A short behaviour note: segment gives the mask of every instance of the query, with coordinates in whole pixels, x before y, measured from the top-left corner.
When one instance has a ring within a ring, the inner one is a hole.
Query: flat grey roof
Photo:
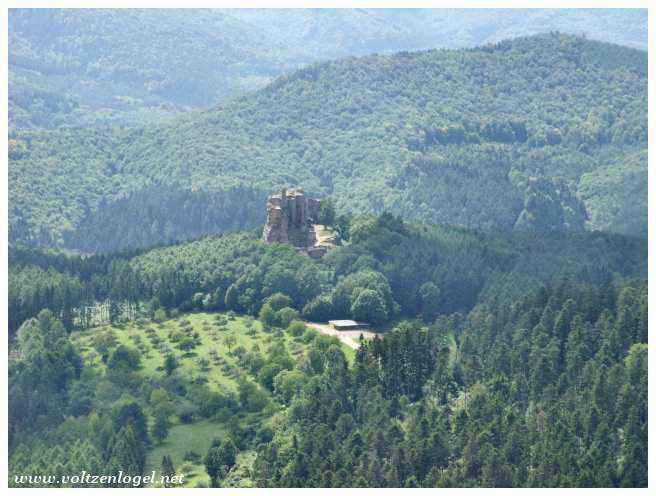
[[[360,322],[357,322],[353,320],[330,320],[329,323],[330,325],[339,326],[368,326],[368,324]]]

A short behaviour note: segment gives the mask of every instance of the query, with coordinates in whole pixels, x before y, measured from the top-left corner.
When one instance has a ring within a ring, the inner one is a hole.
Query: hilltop
[[[424,51],[352,58],[312,66],[279,78],[263,89],[207,110],[188,113],[171,123],[130,130],[99,128],[38,132],[15,132],[10,135],[10,239],[36,245],[48,245],[95,251],[147,246],[207,233],[260,225],[264,220],[263,204],[269,191],[294,183],[317,197],[333,196],[338,210],[362,212],[387,210],[407,218],[478,228],[542,232],[599,229],[641,236],[646,234],[647,62],[646,52],[555,33],[506,41],[473,49]]]
[[[529,9],[513,10],[491,9],[96,9],[12,9],[9,13],[10,128],[37,128],[75,127],[110,122],[133,125],[159,121],[189,109],[210,106],[226,98],[264,87],[279,75],[316,62],[348,56],[443,47],[469,47],[513,37],[557,30],[643,49],[647,47],[647,11],[638,9]]]

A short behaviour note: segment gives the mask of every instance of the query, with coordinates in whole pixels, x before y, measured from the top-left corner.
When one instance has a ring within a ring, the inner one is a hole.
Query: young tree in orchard
[[[167,376],[171,376],[173,372],[177,369],[179,365],[177,361],[173,355],[172,354],[168,354],[165,359],[164,362],[164,369]]]
[[[194,338],[187,336],[182,339],[178,345],[178,348],[183,351],[190,351],[196,347],[197,346],[197,342]]]
[[[227,347],[229,352],[233,349],[231,348],[236,345],[237,341],[236,337],[232,334],[228,334],[224,339],[224,342]]]

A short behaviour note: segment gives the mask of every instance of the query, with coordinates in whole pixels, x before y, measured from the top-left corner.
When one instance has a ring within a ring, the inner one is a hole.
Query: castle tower
[[[302,188],[283,188],[279,194],[271,195],[267,201],[267,220],[263,230],[263,241],[270,243],[288,243],[301,248],[312,247],[316,240],[314,229],[318,208],[318,200],[306,197]]]

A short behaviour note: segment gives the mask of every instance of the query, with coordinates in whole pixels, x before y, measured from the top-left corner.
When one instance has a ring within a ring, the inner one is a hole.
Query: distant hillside
[[[98,251],[143,246],[227,229],[254,226],[263,221],[265,194],[283,185],[297,185],[318,196],[332,195],[339,210],[359,212],[388,210],[406,217],[478,228],[542,232],[605,229],[628,234],[646,235],[647,175],[647,61],[646,52],[559,34],[549,34],[507,41],[474,49],[429,51],[354,58],[312,66],[282,77],[260,91],[228,102],[208,111],[190,113],[172,123],[133,130],[90,129],[11,133],[10,140],[10,240]]]
[[[210,106],[228,97],[263,87],[279,75],[312,63],[349,56],[444,47],[470,47],[514,37],[556,31],[584,35],[589,38],[647,49],[647,9],[517,9],[513,10],[447,9],[248,9],[244,10],[180,9],[119,10],[105,9],[11,9],[9,19],[10,126],[17,128],[48,128],[114,122],[131,124],[157,121],[191,108]]]

